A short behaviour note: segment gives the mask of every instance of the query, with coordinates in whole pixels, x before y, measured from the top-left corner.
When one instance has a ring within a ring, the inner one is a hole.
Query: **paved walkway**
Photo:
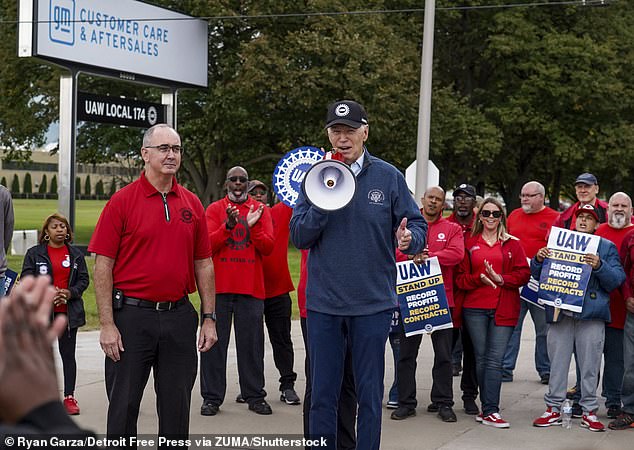
[[[503,417],[511,423],[511,429],[494,429],[477,424],[472,417],[463,413],[459,390],[459,378],[453,378],[458,423],[443,423],[433,414],[426,412],[431,384],[431,366],[433,358],[430,338],[424,338],[418,360],[419,366],[417,381],[419,405],[416,416],[403,421],[394,421],[389,418],[390,410],[383,409],[382,449],[393,450],[448,449],[576,449],[608,449],[613,450],[634,448],[634,431],[610,431],[596,433],[580,428],[578,419],[573,419],[573,429],[567,430],[557,427],[541,429],[532,427],[532,420],[544,411],[543,396],[547,387],[540,384],[533,363],[533,333],[531,320],[527,318],[514,382],[503,384],[501,405]],[[279,400],[277,380],[279,376],[274,366],[270,345],[266,342],[266,373],[268,400],[274,410],[271,416],[259,416],[248,410],[246,405],[234,403],[238,391],[235,345],[230,343],[227,400],[216,417],[204,417],[198,413],[201,402],[198,382],[193,391],[190,428],[192,435],[239,434],[298,435],[302,433],[302,407],[283,404]],[[98,331],[79,332],[77,353],[78,365],[78,384],[76,393],[81,409],[81,415],[76,417],[80,424],[99,433],[105,433],[107,403],[104,385],[103,356],[98,343]],[[144,397],[139,422],[139,434],[155,434],[157,429],[154,392],[150,381]],[[302,397],[305,379],[303,373],[304,350],[299,321],[293,321],[292,332],[295,348],[295,366],[298,373],[297,390]],[[388,344],[386,354],[387,368],[386,385],[391,385],[393,370],[392,357]],[[603,406],[599,412],[599,418],[607,425],[607,420]],[[568,379],[573,381],[572,370]]]

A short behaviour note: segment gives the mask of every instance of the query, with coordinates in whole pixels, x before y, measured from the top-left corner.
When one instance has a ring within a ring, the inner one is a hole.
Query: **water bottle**
[[[565,399],[563,403],[561,408],[562,428],[567,429],[571,429],[572,425],[572,408],[573,402],[569,399]]]

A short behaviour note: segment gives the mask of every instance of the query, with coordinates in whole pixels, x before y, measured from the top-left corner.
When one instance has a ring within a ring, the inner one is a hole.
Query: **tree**
[[[45,174],[43,174],[42,178],[38,191],[39,193],[43,193],[43,194],[47,193],[47,187],[48,189],[47,182],[47,175]]]
[[[114,194],[117,190],[117,183],[115,178],[112,178],[110,186],[109,195],[110,196],[114,195]]]
[[[29,172],[28,171],[25,175],[23,185],[23,192],[26,194],[31,194],[32,192],[32,183],[31,176]]]
[[[55,175],[54,174],[51,180],[50,193],[53,194],[57,194],[58,187],[57,184],[57,176]]]
[[[11,193],[16,194],[20,192],[20,185],[19,180],[17,174],[14,174],[11,187]]]
[[[90,196],[92,192],[91,184],[90,175],[87,175],[84,186],[84,194],[88,196]]]
[[[98,180],[95,187],[95,192],[98,197],[103,197],[104,195],[104,187],[103,182],[102,180]]]
[[[75,180],[75,195],[76,197],[81,195],[81,181],[80,177],[77,176]]]
[[[3,187],[7,187],[7,182],[6,177],[3,176],[0,181],[0,185],[5,186]]]

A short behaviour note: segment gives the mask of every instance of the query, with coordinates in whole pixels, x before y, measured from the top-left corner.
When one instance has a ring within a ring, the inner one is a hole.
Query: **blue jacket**
[[[599,268],[592,271],[584,298],[582,310],[580,313],[573,312],[573,318],[580,320],[599,320],[607,322],[611,321],[609,304],[611,291],[618,288],[625,280],[625,273],[622,267],[617,249],[613,243],[606,239],[601,238],[598,248],[598,255],[601,259],[601,264]],[[546,321],[550,323],[561,321],[562,316],[560,308],[545,305]],[[543,264],[533,258],[531,262],[531,275],[539,281]]]
[[[363,167],[357,176],[357,188],[351,203],[338,211],[326,212],[310,204],[301,190],[290,222],[291,240],[297,248],[310,250],[308,260],[308,275],[306,293],[308,310],[332,315],[355,316],[368,315],[392,309],[397,306],[395,253],[396,245],[395,233],[402,219],[408,217],[407,227],[412,233],[412,242],[405,254],[415,254],[422,251],[426,243],[427,225],[409,191],[403,176],[396,168],[382,160],[372,156],[366,150]]]

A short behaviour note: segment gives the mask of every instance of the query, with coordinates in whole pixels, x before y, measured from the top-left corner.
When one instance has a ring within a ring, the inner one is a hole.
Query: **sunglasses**
[[[248,180],[248,178],[243,176],[232,176],[227,178],[228,181],[233,182],[239,181],[242,183],[246,183]]]
[[[501,217],[502,213],[501,211],[496,211],[484,210],[480,212],[481,216],[487,218],[491,216],[493,216],[493,218],[498,219]]]

